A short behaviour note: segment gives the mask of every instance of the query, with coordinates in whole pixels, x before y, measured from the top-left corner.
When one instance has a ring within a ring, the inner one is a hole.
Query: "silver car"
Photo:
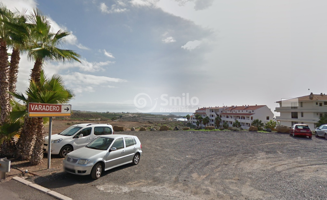
[[[116,167],[131,163],[135,165],[139,163],[142,152],[142,146],[140,141],[137,136],[127,135],[119,135],[104,135],[97,138],[86,146],[69,153],[67,155],[63,162],[64,169],[66,172],[78,175],[90,175],[94,179],[99,179],[103,171],[106,171]]]
[[[327,124],[323,124],[325,125],[322,125],[319,127],[315,129],[316,138],[317,137],[325,137],[326,140],[327,138]]]

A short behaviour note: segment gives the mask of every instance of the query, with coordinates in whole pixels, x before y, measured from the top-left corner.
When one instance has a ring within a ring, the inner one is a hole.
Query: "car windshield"
[[[74,126],[72,126],[66,129],[60,133],[58,134],[60,135],[67,136],[71,136],[73,135],[81,129],[83,127]]]
[[[308,130],[311,129],[307,126],[302,125],[298,125],[297,124],[296,129],[301,129]]]
[[[96,139],[90,143],[86,146],[88,148],[102,150],[107,150],[111,144],[114,139],[112,138],[110,138],[100,137]]]

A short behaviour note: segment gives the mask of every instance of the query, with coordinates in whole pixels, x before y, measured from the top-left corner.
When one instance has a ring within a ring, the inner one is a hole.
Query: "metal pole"
[[[49,130],[48,145],[48,169],[50,169],[51,165],[51,143],[52,127],[52,117],[49,117]]]

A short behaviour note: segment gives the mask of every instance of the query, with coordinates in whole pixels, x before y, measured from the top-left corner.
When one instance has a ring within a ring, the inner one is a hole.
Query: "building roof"
[[[314,94],[312,93],[309,95],[298,97],[293,98],[293,100],[297,99],[299,101],[327,101],[327,95],[323,94],[324,93],[318,94]],[[283,101],[278,101],[275,103],[279,103]],[[292,99],[287,99],[290,100]]]
[[[231,115],[244,116],[249,116],[255,114],[253,113],[221,113],[221,115]]]
[[[250,105],[246,106],[233,106],[227,107],[223,110],[226,111],[231,111],[246,110],[255,110],[265,106],[266,105]]]

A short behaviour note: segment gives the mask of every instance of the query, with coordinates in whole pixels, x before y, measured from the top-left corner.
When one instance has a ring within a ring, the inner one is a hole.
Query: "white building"
[[[319,122],[320,117],[327,114],[327,96],[324,94],[314,94],[312,93],[309,95],[295,98],[286,100],[278,101],[275,103],[279,103],[279,107],[276,107],[275,112],[280,112],[280,116],[275,119],[281,123],[279,124],[291,127],[293,124],[300,123],[308,124],[311,130],[315,130],[315,123]]]
[[[215,119],[218,114],[221,118],[221,125],[225,122],[227,122],[230,127],[231,127],[233,123],[237,120],[241,123],[241,127],[244,129],[248,129],[250,127],[253,120],[258,119],[265,123],[273,119],[274,116],[271,110],[265,105],[245,105],[243,106],[232,106],[226,107],[228,106],[220,107],[213,107],[201,108],[199,109],[192,115],[190,120],[193,125],[197,125],[196,124],[195,114],[200,114],[203,118],[207,116],[208,116],[210,120],[208,126],[215,126]]]

